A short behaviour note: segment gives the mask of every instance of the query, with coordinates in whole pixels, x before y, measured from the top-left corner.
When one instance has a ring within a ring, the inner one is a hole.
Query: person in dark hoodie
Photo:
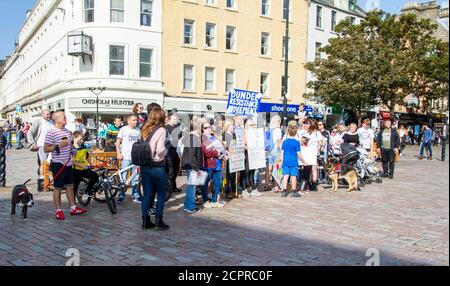
[[[191,122],[192,126],[192,130],[190,133],[183,137],[182,142],[184,146],[182,156],[182,164],[183,168],[186,172],[189,182],[189,176],[194,172],[200,172],[203,167],[203,156],[201,140],[202,133],[201,135],[202,122],[200,117],[194,117]],[[184,211],[188,213],[195,213],[201,210],[196,206],[195,198],[196,192],[196,185],[187,185],[186,194],[184,204]]]
[[[383,173],[382,177],[393,179],[394,174],[395,154],[397,152],[400,145],[400,138],[396,129],[392,127],[392,123],[389,119],[384,122],[385,128],[378,133],[377,140],[378,150],[381,154],[383,169]]]

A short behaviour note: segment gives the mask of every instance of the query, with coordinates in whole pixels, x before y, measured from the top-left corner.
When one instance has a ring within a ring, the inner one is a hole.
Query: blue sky
[[[36,0],[0,0],[0,9],[1,13],[0,22],[0,59],[2,59],[14,50],[14,43],[18,36],[18,33],[25,20],[25,14],[27,10],[32,8]],[[380,6],[381,9],[391,13],[399,13],[401,8],[404,6],[405,0],[359,0],[358,3],[361,7],[365,8],[368,1],[371,1]],[[448,7],[448,1],[439,0],[440,3],[446,2]],[[429,2],[421,0],[417,2]]]

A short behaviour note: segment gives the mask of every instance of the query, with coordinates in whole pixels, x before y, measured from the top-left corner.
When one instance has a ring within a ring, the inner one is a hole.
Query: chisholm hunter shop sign
[[[106,108],[117,109],[122,109],[131,110],[135,103],[141,103],[145,106],[153,101],[151,100],[129,99],[105,98],[101,98],[103,99],[99,99],[98,106],[102,109]],[[97,107],[96,100],[95,98],[68,98],[68,105],[69,109],[73,110],[84,109],[92,109]]]

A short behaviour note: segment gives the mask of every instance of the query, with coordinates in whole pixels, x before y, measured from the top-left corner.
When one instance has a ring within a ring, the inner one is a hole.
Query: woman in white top
[[[307,166],[312,166],[311,185],[311,191],[317,191],[318,169],[318,164],[317,157],[319,153],[320,147],[322,144],[323,138],[321,134],[317,129],[317,126],[314,120],[308,118],[303,121],[302,126],[302,130],[299,131],[298,134],[300,138],[304,137],[308,138],[309,142],[307,146],[302,149],[302,154],[304,159],[307,163]]]
[[[342,136],[339,134],[336,128],[333,128],[330,133],[330,144],[333,150],[334,150],[340,147],[340,146],[343,142]]]

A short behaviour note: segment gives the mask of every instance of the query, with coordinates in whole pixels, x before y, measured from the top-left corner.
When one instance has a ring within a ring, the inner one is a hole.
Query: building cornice
[[[310,2],[323,6],[327,7],[331,9],[339,11],[343,13],[359,17],[360,18],[364,18],[366,17],[366,13],[361,7],[357,5],[356,8],[356,10],[360,11],[363,15],[360,14],[354,11],[351,11],[340,8],[325,2],[326,1],[314,0],[310,0]]]
[[[22,50],[30,41],[36,33],[42,26],[49,17],[58,6],[62,0],[53,0],[53,3],[49,7],[43,16],[24,40],[23,43],[19,43],[19,44],[16,48],[11,56],[5,64],[4,68],[0,72],[0,77],[1,79],[8,69],[13,65],[20,55],[20,53]],[[30,15],[34,12],[40,2],[39,0],[35,5]],[[19,34],[21,33],[23,28],[27,23],[31,17],[31,15],[25,22],[20,31]]]

